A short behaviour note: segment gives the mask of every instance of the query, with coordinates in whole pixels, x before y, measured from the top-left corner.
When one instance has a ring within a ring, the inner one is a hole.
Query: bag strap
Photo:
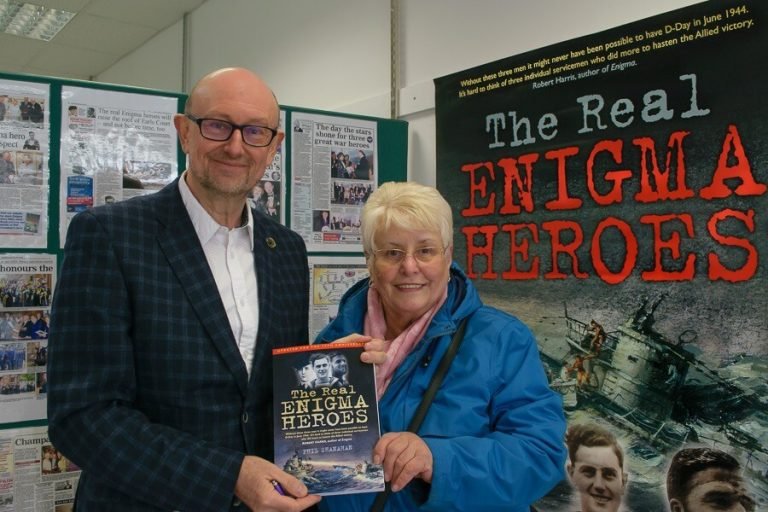
[[[467,315],[460,323],[446,352],[441,359],[428,388],[425,392],[417,409],[407,428],[408,432],[416,433],[419,429],[434,398],[454,358],[463,339],[469,317]],[[391,492],[390,484],[386,483],[384,491],[377,494],[377,496],[369,512],[380,512],[382,511]]]

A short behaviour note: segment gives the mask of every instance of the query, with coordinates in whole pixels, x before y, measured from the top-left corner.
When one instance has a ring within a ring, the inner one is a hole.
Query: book
[[[379,419],[375,388],[375,366],[359,361],[364,345],[357,343],[336,343],[286,347],[273,350],[275,459],[276,465],[304,482],[311,494],[328,495],[384,491],[383,467],[372,463],[373,448],[380,437]]]

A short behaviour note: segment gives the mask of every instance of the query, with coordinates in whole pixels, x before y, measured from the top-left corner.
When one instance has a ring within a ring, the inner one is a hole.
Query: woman
[[[9,98],[5,118],[5,120],[10,121],[16,121],[20,120],[20,113],[19,100],[15,98]]]
[[[349,154],[343,154],[342,158],[343,160],[343,165],[345,170],[345,174],[346,178],[351,179],[356,179],[357,177],[355,171],[355,165],[351,160]]]
[[[318,342],[329,342],[354,333],[363,333],[386,349],[386,360],[376,368],[382,438],[374,447],[373,462],[382,463],[393,492],[387,503],[387,511],[450,510],[523,512],[562,479],[566,453],[563,441],[565,425],[560,398],[549,389],[532,334],[522,322],[510,315],[482,304],[475,288],[459,267],[451,262],[453,229],[450,206],[435,189],[413,183],[387,183],[372,194],[362,210],[361,232],[370,278],[355,284],[342,299],[337,317],[318,336]],[[405,431],[461,319],[469,317],[462,344],[417,435]],[[322,511],[368,511],[375,497],[374,493],[324,497],[319,506]]]

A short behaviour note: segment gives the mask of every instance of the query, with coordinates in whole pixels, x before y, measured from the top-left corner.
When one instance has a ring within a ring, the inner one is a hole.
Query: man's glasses
[[[217,141],[228,141],[234,130],[238,129],[241,134],[243,142],[248,145],[256,147],[263,147],[267,146],[271,143],[278,131],[269,127],[257,125],[238,125],[224,120],[211,118],[197,118],[189,114],[184,115],[197,124],[203,137],[210,140]]]
[[[394,266],[399,265],[404,262],[408,255],[411,255],[417,262],[426,264],[431,262],[437,257],[445,252],[445,248],[427,246],[429,247],[420,247],[411,252],[396,248],[381,249],[374,251],[375,256],[385,263]]]

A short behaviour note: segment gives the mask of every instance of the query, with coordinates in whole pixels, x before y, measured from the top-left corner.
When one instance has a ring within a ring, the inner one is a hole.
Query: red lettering
[[[642,279],[646,281],[685,281],[690,280],[694,277],[696,255],[692,253],[687,254],[681,271],[664,270],[663,261],[664,250],[669,250],[674,260],[679,260],[681,256],[680,245],[680,232],[674,231],[668,239],[662,238],[662,224],[673,221],[679,221],[683,223],[688,237],[693,238],[693,222],[690,214],[669,214],[667,215],[645,215],[640,217],[640,222],[653,226],[654,256],[655,267],[651,270],[642,272]]]
[[[566,158],[578,154],[579,148],[575,146],[563,148],[549,151],[545,153],[545,157],[550,160],[557,160],[558,195],[557,199],[549,201],[545,203],[545,208],[549,210],[559,210],[578,209],[582,204],[582,199],[568,196],[566,170]]]
[[[707,227],[712,238],[721,245],[743,248],[747,253],[746,260],[740,268],[732,270],[723,265],[719,257],[714,253],[708,254],[709,270],[708,276],[711,281],[722,280],[733,282],[737,282],[749,280],[755,275],[758,265],[758,252],[752,243],[746,239],[719,234],[718,225],[729,218],[734,218],[743,222],[751,234],[755,231],[754,216],[754,211],[750,209],[746,212],[729,209],[725,209],[714,214],[708,222]]]
[[[568,276],[559,270],[558,254],[568,255],[571,259],[571,273],[578,278],[586,278],[589,276],[579,269],[576,251],[582,243],[584,238],[582,228],[577,222],[560,220],[543,222],[542,227],[550,234],[551,240],[552,270],[544,275],[545,279],[564,279]],[[571,231],[573,240],[570,242],[562,242],[561,232]]]
[[[480,277],[487,279],[496,279],[497,273],[493,272],[493,243],[495,234],[498,232],[498,227],[494,225],[485,225],[483,226],[466,226],[461,229],[465,236],[467,244],[467,258],[466,273],[468,277],[474,279],[477,275],[474,270],[474,261],[475,257],[486,257],[486,270]],[[483,236],[485,244],[481,246],[474,244],[475,236]]]
[[[504,203],[498,214],[517,214],[521,212],[520,205],[524,208],[526,212],[533,212],[534,208],[532,193],[532,165],[538,160],[539,156],[536,152],[515,158],[505,158],[498,161],[498,165],[503,169],[505,178],[504,183]],[[512,194],[513,184],[518,192],[519,205],[514,203]],[[521,177],[517,165],[518,162],[525,166],[525,178]]]
[[[538,276],[539,270],[539,258],[535,257],[532,259],[528,270],[520,270],[517,264],[519,255],[521,262],[527,262],[530,260],[529,249],[529,239],[524,237],[518,242],[518,233],[524,236],[527,232],[534,243],[538,244],[539,240],[538,229],[535,224],[525,223],[527,224],[509,224],[502,226],[502,230],[510,234],[510,270],[502,273],[502,278],[506,280],[517,280],[534,279]]]
[[[605,282],[613,285],[621,283],[628,278],[636,264],[638,252],[638,241],[631,228],[627,223],[616,217],[608,217],[600,221],[596,229],[592,239],[591,250],[592,263],[598,276]],[[621,233],[625,241],[625,252],[624,261],[621,268],[618,272],[612,272],[605,263],[602,256],[602,251],[600,240],[604,232],[610,228],[615,228]]]
[[[686,186],[686,176],[685,153],[683,147],[683,140],[691,132],[679,131],[671,134],[668,140],[668,150],[666,157],[664,170],[660,170],[655,149],[655,142],[650,137],[641,137],[633,139],[633,143],[640,149],[641,158],[640,167],[640,190],[635,196],[635,201],[647,203],[656,202],[660,200],[677,200],[689,198],[694,196],[694,192]],[[673,166],[676,171],[675,178],[676,188],[670,191],[669,184]],[[655,190],[651,184],[651,175],[656,186]],[[675,163],[672,163],[673,154],[677,156]]]
[[[741,183],[733,190],[737,195],[746,196],[753,196],[762,195],[766,190],[766,185],[756,182],[754,177],[737,129],[736,125],[729,125],[727,134],[723,143],[723,147],[718,159],[718,165],[713,176],[712,182],[707,186],[701,189],[699,193],[702,198],[709,199],[730,197],[732,191],[724,181],[728,179],[739,179]],[[735,164],[731,166],[728,163],[730,153],[735,160]]]
[[[621,140],[612,141],[606,140],[597,143],[593,148],[587,162],[587,186],[590,193],[595,202],[604,206],[622,202],[623,196],[621,187],[623,181],[631,177],[633,173],[628,169],[623,169],[608,171],[605,174],[605,181],[613,182],[613,186],[608,194],[602,195],[595,189],[594,165],[596,157],[602,152],[608,152],[612,156],[615,163],[621,164],[622,160],[621,154],[623,143]]]
[[[461,211],[462,217],[472,217],[493,214],[495,207],[495,193],[488,194],[487,187],[488,183],[485,175],[479,176],[478,169],[487,169],[491,181],[495,180],[494,165],[490,162],[476,164],[469,164],[462,166],[461,171],[470,173],[470,187],[469,192],[470,206]],[[488,203],[484,206],[477,206],[475,202],[475,195],[477,192],[482,199],[488,197]]]

